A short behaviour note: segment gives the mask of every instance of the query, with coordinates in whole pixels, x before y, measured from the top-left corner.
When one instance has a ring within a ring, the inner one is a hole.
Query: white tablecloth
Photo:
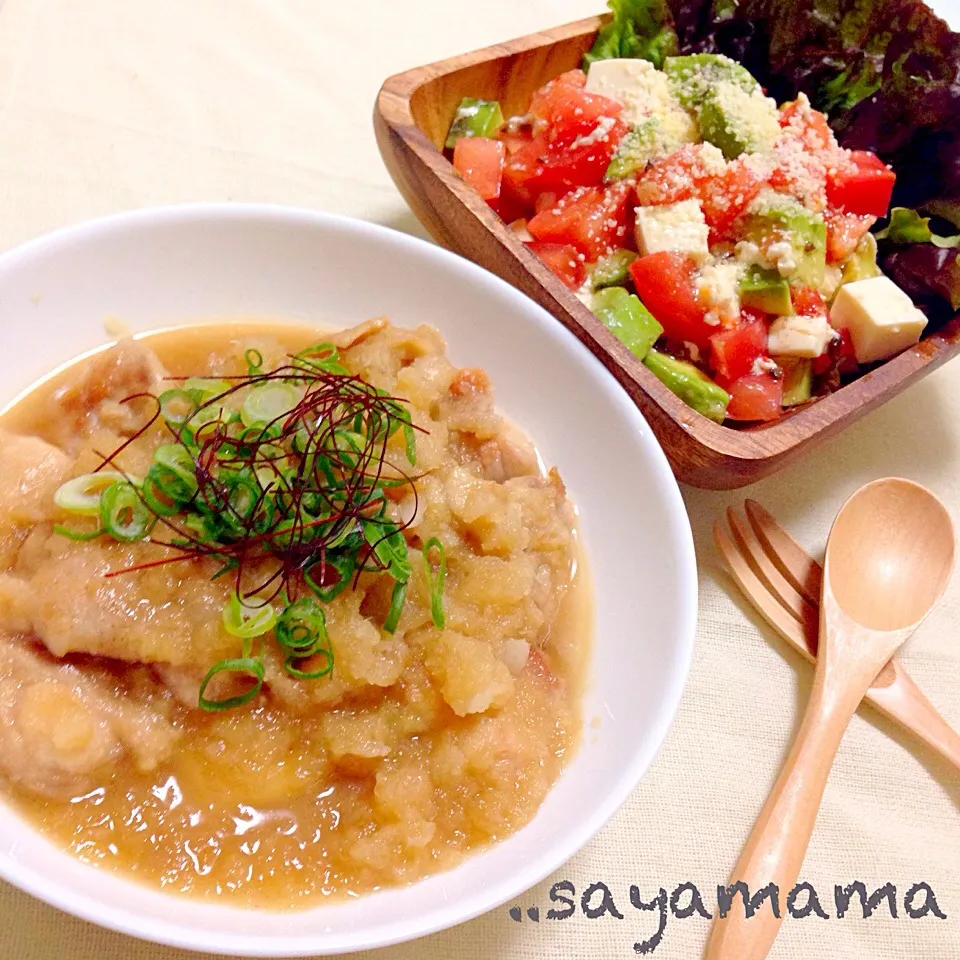
[[[377,153],[369,117],[379,84],[391,73],[597,12],[601,0],[405,0],[163,0],[8,0],[0,5],[0,249],[53,228],[122,209],[193,200],[271,201],[341,212],[423,235],[393,186]],[[680,714],[655,765],[613,823],[554,878],[570,879],[579,893],[594,880],[607,882],[626,917],[516,923],[504,908],[454,930],[377,954],[383,960],[502,960],[627,958],[656,928],[656,916],[629,907],[628,886],[638,884],[645,900],[692,880],[711,907],[774,780],[807,696],[812,671],[760,624],[720,571],[709,531],[724,508],[748,495],[761,499],[806,545],[819,550],[839,504],[862,482],[895,473],[932,486],[960,521],[960,365],[948,366],[813,453],[790,471],[736,494],[684,490],[701,563],[700,629],[695,661]],[[960,779],[929,753],[865,709],[851,724],[832,773],[802,876],[817,888],[832,919],[787,920],[771,955],[775,960],[899,960],[904,957],[953,960],[960,956]],[[67,917],[8,887],[0,886],[0,956],[5,960],[183,960],[188,954],[143,944]],[[960,727],[960,584],[955,586],[902,654],[911,673],[951,722]],[[881,909],[870,919],[834,917],[833,886],[858,880],[874,888],[894,882],[901,900],[898,920]],[[676,960],[699,957],[708,929],[707,920],[670,918],[655,957]],[[902,895],[917,880],[929,883],[948,919],[904,917]],[[549,880],[517,905],[545,904]]]

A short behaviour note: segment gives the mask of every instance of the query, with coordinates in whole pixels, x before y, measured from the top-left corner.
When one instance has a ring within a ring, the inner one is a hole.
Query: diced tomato
[[[777,191],[792,196],[812,210],[819,211],[826,206],[826,172],[844,159],[844,152],[840,149],[824,115],[811,107],[807,99],[803,97],[781,107],[780,122],[783,131],[772,152],[775,167],[770,176],[770,185]]]
[[[538,193],[547,190],[562,194],[581,186],[592,186],[600,184],[621,139],[628,129],[628,124],[617,118],[603,136],[598,140],[577,146],[576,142],[564,148],[549,148],[542,169],[527,185]]]
[[[535,96],[531,109],[539,128],[541,120],[548,142],[559,147],[568,146],[579,138],[588,137],[599,128],[601,137],[622,112],[622,106],[619,102],[597,94],[593,94],[567,83],[559,82],[546,88]]]
[[[856,374],[859,369],[851,336],[848,329],[842,328],[837,331],[839,337],[830,343],[826,352],[812,361],[811,367],[813,374],[821,379],[821,386],[830,389],[836,389],[841,385],[841,376]]]
[[[529,185],[530,181],[543,170],[543,162],[541,158],[546,156],[547,146],[544,137],[534,137],[508,156],[504,166],[502,192],[531,207],[532,208],[535,196]]]
[[[859,366],[856,357],[852,339],[849,329],[841,328],[837,330],[840,338],[832,342],[825,353],[812,360],[811,367],[812,373],[817,376],[822,376],[835,367],[838,374],[852,374],[857,372]]]
[[[887,214],[896,177],[895,173],[874,154],[868,151],[849,151],[849,163],[840,163],[827,171],[827,199],[830,205],[847,213],[881,217]]]
[[[692,198],[698,192],[700,185],[712,175],[702,159],[702,145],[686,144],[673,153],[661,158],[654,159],[637,182],[636,191],[640,205],[666,205]]]
[[[531,142],[533,138],[533,133],[529,130],[524,130],[513,133],[507,132],[501,132],[497,138],[504,144],[508,156],[515,154],[518,150]]]
[[[825,149],[836,145],[835,139],[824,114],[812,108],[808,100],[804,98],[785,103],[779,110],[779,123],[789,136],[801,140],[812,150]]]
[[[499,197],[506,153],[504,145],[497,140],[481,137],[461,137],[456,143],[454,150],[453,165],[467,183],[475,189],[483,199],[490,200]]]
[[[489,206],[494,210],[503,221],[509,223],[513,221],[525,219],[529,213],[529,205],[511,192],[507,187],[507,183],[504,179],[501,184],[501,195],[497,198],[488,201]]]
[[[555,207],[541,211],[529,221],[528,228],[536,240],[571,244],[590,261],[596,260],[611,247],[623,247],[627,232],[627,210],[631,187],[625,184],[617,184],[609,188],[597,187],[582,188],[562,198]]]
[[[767,325],[764,319],[751,311],[747,321],[735,327],[715,333],[710,337],[711,348],[710,365],[725,381],[734,381],[750,373],[755,361],[767,353]]]
[[[760,374],[748,374],[732,382],[727,388],[731,398],[726,414],[730,419],[749,421],[769,421],[778,418],[782,411],[782,379],[775,379],[769,372]]]
[[[559,198],[556,193],[547,191],[539,194],[535,199],[534,206],[536,213],[540,213],[556,206]]]
[[[717,329],[705,322],[705,311],[698,301],[693,277],[696,267],[693,260],[679,253],[661,252],[640,257],[631,264],[630,271],[637,293],[643,303],[663,327],[667,337],[678,342],[691,342],[704,352],[710,348],[710,337]]]
[[[529,111],[541,127],[548,118],[551,107],[557,94],[557,87],[563,87],[573,90],[582,90],[586,83],[586,74],[581,70],[577,69],[566,72],[551,80],[535,91],[531,99]]]
[[[666,157],[655,159],[640,178],[635,189],[640,205],[667,205],[694,198],[699,200],[706,220],[712,231],[711,243],[729,238],[731,227],[761,190],[764,181],[751,165],[742,159],[726,164],[719,173],[711,163],[703,159],[703,145],[685,145]]]
[[[797,315],[812,316],[818,314],[826,315],[827,311],[825,300],[818,290],[810,287],[796,287],[791,290],[791,300],[794,311]]]
[[[586,273],[583,261],[578,258],[578,251],[573,246],[566,244],[533,241],[527,244],[528,248],[534,253],[571,289],[577,289],[583,284]]]
[[[511,194],[532,205],[536,196],[543,192],[551,192],[562,195],[579,186],[594,186],[600,184],[618,144],[629,126],[617,118],[603,137],[593,142],[562,147],[549,143],[543,134],[535,138],[508,158],[504,170],[504,182]]]
[[[844,374],[857,372],[859,366],[856,355],[851,333],[849,329],[842,328],[837,331],[840,335],[840,340],[838,348],[838,369],[840,373]]]
[[[776,191],[793,197],[809,209],[818,212],[823,210],[826,205],[826,169],[823,159],[803,148],[798,152],[793,152],[788,146],[774,148],[773,155],[777,162],[769,178],[770,186]]]
[[[811,360],[811,371],[814,376],[820,376],[826,373],[832,365],[833,361],[828,350],[819,356]]]
[[[826,254],[827,262],[835,263],[843,260],[854,252],[860,240],[876,221],[877,217],[831,211],[825,214],[826,230]]]
[[[744,160],[735,160],[727,165],[723,173],[703,180],[697,188],[705,220],[711,229],[710,243],[714,243],[733,238],[732,227],[759,193],[763,185],[763,179]]]

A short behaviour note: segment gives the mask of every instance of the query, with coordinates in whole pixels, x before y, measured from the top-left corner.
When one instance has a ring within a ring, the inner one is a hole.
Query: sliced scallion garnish
[[[262,660],[248,656],[243,658],[224,659],[210,669],[201,683],[198,698],[200,708],[213,712],[224,711],[245,705],[255,698],[262,688],[264,677],[264,666]],[[213,679],[222,674],[234,674],[244,679],[253,681],[247,690],[240,694],[219,700],[208,699],[205,694],[208,686]]]
[[[113,484],[104,491],[100,499],[100,514],[102,527],[110,536],[121,542],[130,543],[144,539],[149,533],[156,521],[155,517],[144,503],[138,490],[132,483],[121,481]]]
[[[251,606],[244,603],[235,592],[223,609],[222,614],[222,622],[226,631],[233,636],[244,639],[251,639],[260,636],[273,628],[277,621],[278,617],[276,610],[272,604],[266,603],[256,606]]]
[[[248,426],[258,423],[265,426],[273,423],[294,409],[301,400],[301,392],[290,383],[271,383],[253,389],[244,401],[240,413],[243,423]]]
[[[391,594],[391,604],[386,618],[383,625],[383,629],[388,633],[393,634],[397,627],[405,602],[408,586],[407,582],[396,581]]]
[[[432,537],[423,545],[423,555],[426,566],[431,598],[431,609],[432,619],[436,627],[443,629],[445,625],[444,592],[446,573],[446,559],[444,547],[438,538]],[[436,549],[439,555],[439,562],[435,575],[430,560],[430,551]]]
[[[166,391],[159,396],[158,400],[161,415],[168,424],[179,427],[187,423],[196,412],[198,404],[195,398],[185,389],[175,388]]]
[[[90,473],[71,479],[60,486],[54,494],[54,501],[57,506],[69,512],[82,516],[99,516],[101,496],[114,483],[126,481],[124,475],[115,471],[102,471],[97,473]]]
[[[221,379],[192,377],[184,382],[183,389],[195,399],[198,404],[202,404],[216,397],[220,397],[228,392],[231,386],[229,382]]]
[[[143,482],[103,471],[63,492],[81,515],[99,516],[100,527],[88,530],[56,529],[76,541],[106,534],[123,543],[146,539],[158,523],[167,533],[150,541],[176,552],[164,560],[151,560],[106,574],[112,576],[159,564],[208,559],[213,579],[228,575],[235,580],[234,594],[222,613],[224,628],[242,641],[242,654],[222,661],[209,670],[201,688],[200,707],[222,711],[253,701],[264,683],[263,649],[253,656],[253,639],[271,634],[282,654],[287,674],[311,681],[330,674],[335,664],[322,604],[330,603],[360,575],[390,575],[394,586],[385,628],[397,630],[412,573],[404,531],[389,517],[387,492],[413,483],[403,466],[389,461],[390,439],[402,428],[407,463],[416,463],[415,431],[409,411],[402,402],[346,371],[333,344],[318,344],[273,370],[264,370],[262,355],[254,349],[245,354],[248,376],[225,379],[189,378],[159,396],[154,417],[103,461],[102,467],[119,465],[119,455],[158,421],[174,439],[157,447]],[[251,570],[263,585],[243,602],[241,585],[250,583]],[[212,681],[225,673],[244,678],[244,692],[234,695],[236,682]],[[209,689],[230,696],[206,696]]]

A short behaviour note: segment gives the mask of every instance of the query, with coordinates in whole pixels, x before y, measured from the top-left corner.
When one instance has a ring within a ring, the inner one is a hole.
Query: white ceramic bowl
[[[688,673],[695,631],[697,587],[691,532],[679,491],[657,442],[637,409],[593,356],[545,311],[495,276],[435,246],[377,226],[310,212],[259,206],[194,206],[136,212],[53,233],[0,257],[0,355],[5,359],[0,405],[59,364],[106,341],[104,321],[116,316],[136,332],[196,320],[260,317],[347,325],[385,313],[401,326],[429,322],[444,332],[454,363],[484,367],[492,377],[499,408],[531,434],[549,464],[556,464],[580,510],[583,534],[595,585],[596,633],[584,708],[585,742],[530,826],[450,872],[404,887],[291,915],[246,911],[174,898],[80,863],[61,852],[0,804],[0,876],[55,906],[104,926],[162,943],[218,953],[266,957],[332,954],[402,941],[455,924],[513,899],[565,862],[605,824],[644,775],[672,722]]]

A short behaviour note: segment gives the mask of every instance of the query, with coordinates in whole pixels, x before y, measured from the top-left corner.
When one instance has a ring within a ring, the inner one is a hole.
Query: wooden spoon
[[[781,917],[788,894],[797,881],[835,754],[846,729],[864,694],[883,666],[916,629],[945,590],[954,562],[955,537],[949,514],[937,498],[919,484],[892,477],[865,485],[844,504],[832,527],[825,556],[820,619],[820,649],[813,686],[802,725],[778,779],[735,868],[732,880],[747,883],[751,896],[771,882],[777,884]],[[749,920],[739,905],[715,923],[707,949],[706,960],[763,960],[772,945],[781,924],[766,901]]]

